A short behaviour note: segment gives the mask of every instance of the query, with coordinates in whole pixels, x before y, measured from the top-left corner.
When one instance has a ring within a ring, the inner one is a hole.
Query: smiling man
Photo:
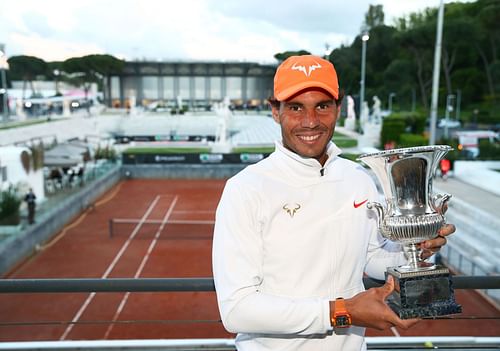
[[[270,101],[274,119],[281,127],[283,146],[299,155],[317,159],[323,166],[328,157],[326,152],[328,144],[332,138],[337,118],[340,111],[340,102],[342,98],[339,94],[336,71],[331,63],[322,59],[312,56],[296,56],[287,60],[278,68],[275,78],[275,96]]]
[[[363,273],[383,280],[386,267],[399,265],[405,262],[400,246],[386,240],[379,235],[374,214],[366,206],[366,202],[379,199],[376,188],[371,178],[361,166],[338,156],[340,151],[331,140],[339,113],[342,99],[334,66],[330,62],[315,56],[292,56],[278,67],[274,81],[274,95],[270,100],[274,120],[281,126],[282,141],[276,143],[276,150],[268,158],[248,167],[227,182],[217,210],[213,246],[213,270],[218,302],[223,324],[228,331],[237,333],[236,344],[238,350],[365,350],[364,331],[366,327],[382,330],[393,327],[408,328],[417,320],[401,320],[386,304],[385,300],[395,287],[390,278],[383,287],[364,290]],[[454,232],[454,226],[442,227],[439,237],[423,245],[435,253],[446,241],[445,236]]]

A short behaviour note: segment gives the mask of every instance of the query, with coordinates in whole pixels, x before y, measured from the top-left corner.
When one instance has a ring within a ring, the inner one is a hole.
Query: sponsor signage
[[[258,162],[268,156],[268,154],[257,153],[255,154],[249,153],[237,154],[205,153],[197,154],[193,153],[191,154],[187,153],[177,154],[142,154],[124,153],[122,156],[122,160],[123,164],[249,164]]]
[[[206,154],[200,154],[199,157],[201,163],[222,163],[223,158],[223,154],[208,154],[204,153]]]
[[[121,143],[124,144],[132,142],[188,142],[206,142],[215,141],[215,135],[179,135],[175,134],[173,135],[117,135],[114,137],[117,143]]]
[[[176,162],[180,162],[182,163],[186,161],[186,156],[184,155],[156,155],[153,159],[157,162],[165,163]]]
[[[240,161],[243,163],[255,163],[263,159],[264,158],[264,154],[260,154],[256,153],[256,154],[247,153],[244,153],[240,154]]]

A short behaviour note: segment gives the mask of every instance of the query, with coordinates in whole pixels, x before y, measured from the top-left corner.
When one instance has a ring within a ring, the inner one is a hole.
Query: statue
[[[228,97],[225,97],[222,102],[215,105],[214,109],[218,118],[218,123],[215,134],[215,141],[212,146],[212,152],[216,152],[229,153],[232,148],[232,144],[229,135],[228,125],[230,124],[232,113],[229,107],[230,105],[230,101]]]
[[[177,108],[177,113],[180,114],[183,112],[183,100],[181,96],[182,95],[178,95],[176,98]]]
[[[361,148],[373,148],[377,147],[380,143],[380,134],[382,125],[380,122],[380,100],[375,96],[373,99],[375,102],[372,115],[370,117],[368,102],[364,101],[363,104],[362,115],[360,116],[361,128],[363,132],[362,137],[358,141],[358,146]],[[377,123],[377,118],[379,119]]]
[[[345,121],[345,125],[346,129],[353,131],[355,130],[356,120],[355,106],[355,102],[352,96],[348,95],[347,98],[347,117]]]
[[[381,123],[381,103],[380,99],[376,96],[373,97],[372,117],[371,119],[372,123],[379,124]]]

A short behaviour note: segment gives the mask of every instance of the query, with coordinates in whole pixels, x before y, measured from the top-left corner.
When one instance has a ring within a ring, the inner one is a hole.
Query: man
[[[273,117],[281,127],[282,141],[276,143],[276,150],[266,159],[245,169],[227,182],[217,210],[213,248],[213,270],[218,301],[223,323],[228,331],[237,333],[236,342],[238,350],[358,350],[364,348],[364,328],[388,329],[392,327],[409,328],[417,320],[401,320],[384,302],[394,288],[394,283],[390,277],[384,286],[363,291],[363,273],[382,280],[387,267],[405,263],[400,245],[384,240],[378,233],[374,213],[366,208],[366,202],[378,200],[378,193],[370,176],[358,164],[338,157],[340,151],[331,140],[340,110],[341,99],[335,70],[332,63],[311,55],[290,57],[278,67],[274,81],[274,97],[270,99]],[[441,229],[439,237],[422,244],[428,256],[446,242],[445,236],[453,233],[454,227],[450,225]]]
[[[35,222],[34,217],[35,219],[36,201],[36,196],[33,192],[32,188],[30,188],[24,199],[27,204],[28,212],[28,222],[29,224],[33,224]]]

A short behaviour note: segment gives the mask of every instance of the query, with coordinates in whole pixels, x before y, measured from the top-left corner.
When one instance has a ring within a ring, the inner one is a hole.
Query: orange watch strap
[[[332,327],[337,328],[347,328],[351,326],[351,317],[347,310],[344,298],[337,298],[334,305],[335,311],[334,309],[333,316],[331,313],[331,323]]]

